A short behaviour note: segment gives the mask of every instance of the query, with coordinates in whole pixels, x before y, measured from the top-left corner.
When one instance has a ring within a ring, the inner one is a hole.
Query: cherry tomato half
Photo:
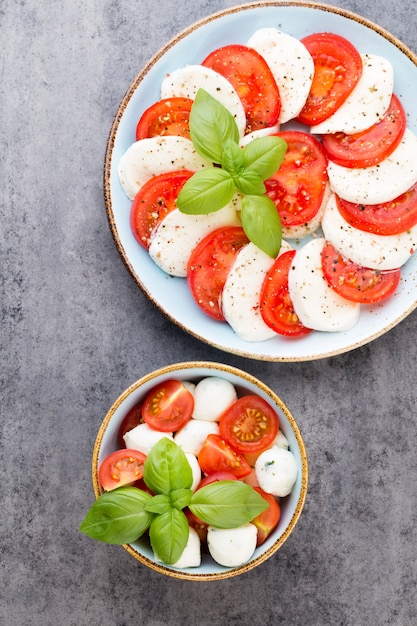
[[[144,422],[142,415],[142,410],[143,402],[142,400],[139,402],[129,410],[122,422],[119,428],[118,434],[118,438],[119,442],[121,448],[126,446],[123,438],[125,434],[134,428],[138,425]]]
[[[291,337],[299,337],[308,334],[311,330],[303,325],[296,314],[289,292],[288,285],[288,275],[292,261],[296,253],[294,249],[279,255],[265,277],[260,294],[260,309],[262,318],[267,325],[279,334]]]
[[[142,115],[136,127],[136,140],[162,135],[170,135],[181,136],[190,139],[189,122],[189,118],[193,100],[181,97],[174,97],[160,100],[151,105]]]
[[[400,270],[388,270],[384,271],[365,268],[354,263],[343,256],[336,250],[332,244],[326,242],[322,251],[322,263],[323,273],[328,283],[333,290],[341,296],[351,301],[364,304],[376,303],[384,300],[394,293],[400,281]]]
[[[300,40],[311,54],[314,64],[314,78],[305,104],[297,119],[302,123],[308,125],[315,125],[330,117],[341,105],[353,90],[362,74],[362,60],[360,54],[354,46],[342,36],[331,33],[314,33]]]
[[[230,447],[220,435],[210,434],[207,437],[198,455],[198,462],[203,472],[208,475],[224,471],[232,474],[237,478],[243,478],[251,473],[251,468],[244,456]]]
[[[130,449],[122,449],[114,452],[107,456],[100,465],[99,472],[99,482],[105,491],[109,491],[122,486],[131,485],[142,478],[143,474],[143,466],[146,459],[146,455],[139,451]]]
[[[261,545],[269,536],[276,527],[279,521],[281,514],[280,506],[276,498],[272,495],[264,491],[259,487],[253,487],[267,502],[269,506],[265,511],[251,521],[257,528],[257,546]]]
[[[235,450],[243,454],[264,450],[270,446],[278,433],[279,427],[279,420],[276,412],[265,400],[258,396],[254,395],[247,395],[238,399],[220,416],[219,425],[221,437]]]
[[[150,428],[164,432],[174,432],[182,427],[191,417],[194,407],[194,399],[193,395],[180,380],[170,379],[157,385],[149,392],[145,398],[142,411],[143,418]]]
[[[274,77],[268,65],[262,56],[253,49],[243,45],[233,44],[219,48],[208,55],[202,64],[212,69],[225,77],[234,87],[244,107],[247,123],[245,133],[275,125],[278,121],[281,105],[279,90]]]

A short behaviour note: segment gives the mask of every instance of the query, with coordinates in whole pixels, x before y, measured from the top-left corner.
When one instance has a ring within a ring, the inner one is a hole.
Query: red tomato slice
[[[288,287],[288,275],[292,261],[296,253],[294,249],[278,256],[273,265],[266,275],[261,289],[260,298],[260,307],[261,315],[265,323],[271,328],[278,333],[290,337],[299,337],[310,333],[312,330],[304,326],[299,319],[294,309]]]
[[[407,124],[406,116],[403,106],[397,97],[393,95],[388,110],[379,122],[362,132],[349,135],[342,132],[331,134],[323,135],[322,144],[330,160],[342,166],[352,168],[363,168],[378,164],[392,153],[402,140]]]
[[[176,208],[176,200],[181,189],[185,183],[194,173],[187,170],[178,170],[180,171],[171,172],[158,175],[148,180],[138,191],[133,201],[131,209],[130,222],[132,231],[135,238],[145,249],[149,248],[150,240],[152,233],[157,226],[167,214]]]
[[[276,527],[279,521],[281,514],[280,506],[276,498],[272,495],[264,491],[259,487],[253,487],[267,502],[269,505],[268,509],[255,518],[250,522],[257,526],[257,546],[261,545],[269,536]]]
[[[220,471],[215,473],[208,475],[203,478],[198,485],[196,490],[197,490],[214,482],[222,481],[227,480],[237,480],[236,476],[229,472],[225,471]]]
[[[151,105],[142,115],[136,127],[136,140],[162,135],[170,135],[181,136],[190,139],[189,122],[190,113],[193,100],[181,97],[174,97],[160,100]]]
[[[143,418],[150,428],[163,432],[174,432],[182,427],[191,417],[194,407],[194,399],[193,395],[180,380],[170,379],[157,385],[149,392],[145,398],[142,411]]]
[[[106,457],[100,466],[99,471],[99,482],[105,491],[109,491],[121,486],[130,485],[142,478],[143,474],[143,466],[146,459],[146,455],[136,450],[128,449],[122,449],[114,452]]]
[[[346,221],[354,227],[360,230],[380,235],[393,235],[402,233],[414,227],[417,223],[417,182],[412,188],[392,201],[375,205],[365,205],[352,203],[337,197],[337,202],[338,210]]]
[[[364,304],[376,303],[384,300],[394,293],[400,281],[400,270],[388,270],[384,271],[365,268],[358,265],[347,259],[336,250],[333,245],[327,242],[323,247],[322,256],[322,263],[323,273],[328,283],[333,290],[341,296],[351,301]]]
[[[233,449],[225,442],[220,435],[210,434],[207,437],[198,455],[198,462],[203,472],[208,475],[224,471],[232,474],[237,478],[243,478],[251,473],[251,468],[244,456]]]
[[[186,508],[184,512],[187,518],[189,525],[196,530],[200,539],[202,546],[202,550],[205,546],[206,548],[205,543],[207,539],[208,524],[204,522],[192,513],[190,509]]]
[[[297,118],[299,122],[308,125],[315,125],[330,117],[342,104],[353,90],[362,74],[362,59],[356,48],[347,40],[339,35],[331,33],[314,33],[300,40],[311,54],[314,64],[314,77],[307,100],[302,110]]]
[[[328,179],[327,172],[327,157],[321,145],[316,138],[306,133],[298,131],[284,131],[275,134],[286,141],[288,147],[282,164],[272,177],[265,181],[266,193],[276,204],[283,226],[296,226],[304,224],[311,220],[318,212],[322,203]]]
[[[125,434],[134,428],[138,425],[144,422],[142,415],[142,411],[143,401],[140,401],[127,413],[121,424],[119,428],[118,437],[120,447],[125,447],[125,443],[123,438]]]
[[[240,398],[233,403],[221,416],[219,421],[220,435],[233,449],[243,454],[256,452],[264,450],[270,446],[278,433],[279,427],[279,419],[274,409],[264,400],[260,397],[255,395],[248,395]]]
[[[224,317],[221,308],[221,299],[223,288],[231,267],[240,249],[250,241],[241,227],[230,227],[218,229],[208,235],[196,246],[189,259],[187,271],[187,281],[195,302],[205,313],[216,320],[223,321]]]
[[[219,48],[207,56],[202,65],[209,67],[225,77],[233,86],[242,102],[245,111],[247,123],[245,132],[247,133],[277,124],[281,106],[279,90],[274,77],[268,65],[262,56],[253,49],[243,45],[233,44]]]

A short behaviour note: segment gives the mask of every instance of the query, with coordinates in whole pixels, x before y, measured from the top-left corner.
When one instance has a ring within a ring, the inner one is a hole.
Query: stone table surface
[[[1,255],[0,432],[0,623],[9,626],[131,626],[229,625],[344,626],[411,626],[417,623],[417,504],[416,403],[417,317],[415,311],[385,335],[351,352],[309,362],[263,362],[223,352],[192,337],[160,313],[136,285],[121,260],[108,227],[103,198],[103,158],[110,126],[126,89],[143,65],[171,38],[200,18],[237,4],[228,0],[99,0],[2,0],[0,7],[1,55],[0,251]],[[195,583],[165,577],[140,565],[121,548],[96,542],[79,533],[79,526],[93,499],[90,462],[96,431],[112,401],[134,380],[165,364],[190,360],[219,361],[245,369],[276,389],[298,420],[308,452],[310,477],[306,506],[294,532],[274,557],[246,575],[218,582]],[[417,53],[415,4],[404,0],[346,0],[332,4],[375,21]]]

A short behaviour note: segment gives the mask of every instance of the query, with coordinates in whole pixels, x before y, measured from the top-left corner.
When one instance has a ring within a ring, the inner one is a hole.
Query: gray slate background
[[[123,265],[112,240],[103,206],[102,165],[107,135],[118,104],[139,68],[170,38],[197,19],[237,3],[226,0],[139,0],[0,0],[1,123],[0,186],[1,243],[0,444],[0,623],[9,626],[131,626],[229,625],[344,626],[416,625],[417,498],[416,405],[417,316],[415,312],[385,336],[351,353],[311,363],[276,364],[249,360],[220,352],[192,338],[163,317],[136,286]],[[305,439],[310,461],[310,487],[304,513],[292,536],[275,557],[244,577],[203,584],[167,579],[137,564],[123,549],[93,542],[78,532],[79,524],[93,499],[89,463],[97,428],[111,403],[134,380],[153,369],[178,360],[219,360],[247,370],[275,388],[297,417]],[[348,0],[333,3],[373,19],[417,52],[415,5],[409,1]]]

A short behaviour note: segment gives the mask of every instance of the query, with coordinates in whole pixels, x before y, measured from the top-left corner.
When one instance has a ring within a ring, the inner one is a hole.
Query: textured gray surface
[[[205,625],[371,626],[416,624],[417,538],[416,312],[380,339],[349,354],[310,363],[275,364],[252,361],[217,351],[189,336],[163,317],[137,288],[122,263],[111,238],[103,206],[102,165],[107,136],[114,113],[133,76],[163,43],[195,20],[237,3],[228,1],[74,0],[2,0],[0,7],[1,51],[0,239],[1,243],[0,446],[0,623],[8,626],[131,625],[158,626]],[[202,584],[165,578],[140,566],[122,549],[93,542],[77,531],[91,500],[90,457],[97,428],[110,404],[126,386],[148,371],[171,362],[195,359],[218,360],[246,369],[275,388],[298,419],[310,457],[310,487],[304,513],[291,537],[276,556],[244,577]],[[407,1],[346,1],[333,3],[376,21],[417,52],[414,5]]]

